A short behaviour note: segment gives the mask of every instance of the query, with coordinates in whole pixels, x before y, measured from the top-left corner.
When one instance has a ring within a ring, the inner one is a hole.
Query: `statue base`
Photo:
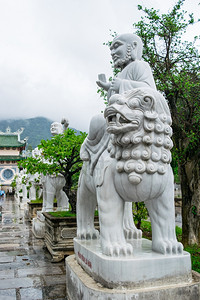
[[[42,213],[43,212],[39,211],[37,213],[37,217],[33,218],[32,223],[32,231],[36,238],[42,238],[40,239],[44,238],[45,234],[45,218]]]
[[[129,288],[117,289],[110,289],[105,287],[98,283],[89,275],[84,271],[82,267],[78,264],[76,260],[75,255],[71,255],[66,258],[66,278],[67,282],[66,286],[67,290],[67,299],[72,300],[80,300],[78,299],[86,300],[90,299],[91,300],[100,299],[107,300],[111,299],[116,300],[151,300],[149,299],[158,300],[164,300],[168,299],[173,300],[189,300],[200,299],[200,274],[196,272],[192,272],[193,277],[191,281],[186,283],[179,283],[175,280],[170,285],[166,280],[166,285],[163,279],[163,286],[154,286],[154,285],[147,287],[128,289]],[[121,275],[120,269],[118,273],[118,279]],[[151,267],[149,266],[149,272]]]
[[[28,198],[23,198],[19,205],[21,210],[25,210],[27,208],[27,204]]]
[[[133,240],[131,243],[133,247],[133,255],[122,257],[113,257],[102,254],[99,240],[79,240],[75,237],[74,242],[74,250],[77,261],[86,272],[96,281],[108,288],[138,288],[156,286],[160,286],[175,283],[191,282],[192,278],[191,273],[191,263],[190,254],[184,251],[183,254],[171,255],[165,255],[152,251],[152,241],[145,239]]]

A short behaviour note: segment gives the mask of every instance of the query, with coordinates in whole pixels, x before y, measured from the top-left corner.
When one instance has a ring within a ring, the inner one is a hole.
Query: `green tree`
[[[174,147],[178,161],[178,165],[181,184],[182,196],[182,208],[183,232],[182,241],[184,245],[191,244],[200,244],[200,124],[200,57],[195,44],[199,37],[194,37],[194,42],[183,41],[183,36],[189,26],[195,23],[193,14],[188,14],[183,10],[184,0],[178,0],[169,13],[165,14],[161,14],[158,10],[145,8],[138,4],[138,9],[144,13],[139,22],[133,24],[137,34],[140,36],[144,44],[143,58],[149,63],[153,71],[157,89],[161,91],[165,94],[167,100],[172,114],[174,136],[173,134]]]
[[[134,221],[136,222],[138,230],[139,229],[141,229],[141,224],[142,220],[144,220],[148,218],[148,212],[147,210],[144,202],[135,202],[137,203],[133,203],[133,213]]]
[[[21,167],[25,168],[27,171],[27,173],[33,174],[37,172],[44,175],[61,174],[65,177],[66,183],[63,189],[67,195],[73,212],[75,212],[76,208],[76,196],[73,191],[77,189],[78,180],[80,172],[82,166],[82,162],[79,155],[81,146],[83,142],[86,137],[86,133],[81,132],[78,136],[75,131],[71,129],[67,129],[63,134],[55,135],[49,140],[42,140],[38,147],[42,151],[42,155],[35,158],[33,157],[29,157],[19,163]]]

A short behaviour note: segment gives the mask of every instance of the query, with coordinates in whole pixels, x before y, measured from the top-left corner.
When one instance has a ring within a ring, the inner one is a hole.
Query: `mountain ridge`
[[[42,139],[46,140],[51,138],[52,136],[50,131],[50,127],[51,125],[54,121],[44,117],[33,117],[35,118],[21,119],[12,119],[0,120],[0,131],[5,132],[8,126],[9,127],[10,127],[11,132],[15,132],[19,129],[24,128],[24,130],[20,136],[21,141],[22,140],[28,137],[27,144],[27,148],[32,149],[30,148],[34,149],[39,144]],[[79,132],[79,131],[75,129],[77,133]]]

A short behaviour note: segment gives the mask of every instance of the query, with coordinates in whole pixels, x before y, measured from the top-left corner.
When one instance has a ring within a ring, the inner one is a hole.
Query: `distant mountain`
[[[10,127],[12,133],[23,127],[25,129],[24,130],[20,137],[22,141],[25,137],[28,137],[27,146],[27,148],[31,146],[33,150],[39,144],[42,139],[47,140],[47,139],[51,139],[52,136],[50,131],[50,127],[53,122],[53,121],[44,117],[34,117],[36,118],[22,119],[16,119],[0,120],[0,131],[1,131],[5,132],[8,126]],[[80,131],[73,128],[72,129],[76,130],[77,134],[81,133],[80,132]]]
[[[21,135],[21,140],[22,140],[27,137],[28,137],[27,146],[31,145],[33,149],[39,144],[42,139],[46,140],[51,138],[50,127],[50,126],[53,121],[43,117],[34,117],[36,118],[24,119],[20,119],[16,120],[12,119],[6,120],[0,120],[0,131],[1,131],[5,132],[7,127],[9,126],[11,130],[11,132],[14,132],[23,127],[24,129],[23,133]]]

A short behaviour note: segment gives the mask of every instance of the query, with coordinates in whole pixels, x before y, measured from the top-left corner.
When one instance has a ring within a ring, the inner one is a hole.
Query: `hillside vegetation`
[[[15,132],[22,127],[25,129],[21,135],[21,140],[25,139],[24,138],[28,137],[27,147],[28,146],[32,146],[32,148],[34,148],[40,143],[41,139],[51,139],[50,126],[53,121],[43,117],[34,117],[36,118],[25,119],[21,119],[13,120],[15,119],[5,120],[0,120],[0,131],[1,131],[5,132],[7,127],[9,126],[11,130],[11,132]]]
[[[42,139],[47,140],[47,139],[51,139],[52,136],[50,130],[50,125],[55,121],[46,118],[44,117],[34,117],[36,118],[22,119],[16,119],[0,120],[0,131],[1,131],[5,132],[7,127],[9,126],[11,130],[11,132],[14,132],[23,127],[24,129],[23,133],[21,135],[21,140],[22,140],[27,137],[28,139],[26,148],[30,148],[34,149],[39,144]],[[80,131],[76,129],[72,128],[70,128],[75,130],[77,134],[80,134]]]

